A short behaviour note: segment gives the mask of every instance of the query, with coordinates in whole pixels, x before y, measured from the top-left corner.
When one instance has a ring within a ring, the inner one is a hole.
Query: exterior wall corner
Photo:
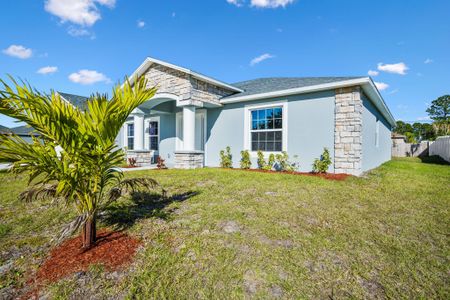
[[[334,173],[345,173],[359,176],[362,172],[362,119],[363,105],[361,95],[361,90],[358,85],[353,87],[340,88],[335,90],[335,118],[334,147],[335,151],[334,160]]]

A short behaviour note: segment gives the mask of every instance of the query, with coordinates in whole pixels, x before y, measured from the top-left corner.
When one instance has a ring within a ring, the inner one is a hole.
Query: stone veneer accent
[[[127,150],[126,154],[127,164],[128,162],[128,158],[135,158],[136,160],[136,164],[139,166],[146,166],[152,164],[152,159],[154,156],[153,151],[145,150],[140,151],[138,150]]]
[[[202,151],[175,151],[175,168],[182,169],[188,169],[203,168],[204,164],[204,152]]]
[[[158,86],[158,93],[169,93],[177,95],[180,97],[180,102],[188,102],[185,104],[192,104],[197,105],[202,103],[200,102],[207,102],[215,104],[220,104],[219,100],[223,97],[236,93],[234,92],[197,79],[186,73],[158,64],[152,64],[145,74],[149,87]]]
[[[362,115],[363,107],[360,86],[353,87],[341,88],[336,90],[335,99],[335,122],[334,165],[335,173],[345,173],[355,175],[360,175],[362,171]]]

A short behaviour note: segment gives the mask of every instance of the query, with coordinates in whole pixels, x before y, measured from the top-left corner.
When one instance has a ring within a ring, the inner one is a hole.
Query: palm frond
[[[23,201],[30,202],[34,200],[40,200],[44,199],[53,198],[54,199],[57,195],[57,185],[55,184],[44,184],[42,185],[36,185],[29,188],[19,194],[19,199]]]
[[[71,222],[66,226],[63,229],[60,233],[58,238],[56,241],[57,244],[61,243],[63,240],[70,236],[81,227],[82,224],[87,220],[88,216],[88,214],[83,214],[78,216]]]

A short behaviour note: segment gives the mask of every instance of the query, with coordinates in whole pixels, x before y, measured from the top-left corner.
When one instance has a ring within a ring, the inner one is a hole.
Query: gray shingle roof
[[[4,126],[0,125],[0,133],[9,133],[11,132],[9,128]]]
[[[67,93],[59,92],[57,93],[64,98],[66,100],[75,106],[81,109],[86,109],[86,103],[88,99],[87,97],[71,94]]]
[[[33,128],[26,125],[22,125],[24,126],[13,127],[15,128],[10,128],[10,131],[15,134],[21,136],[29,136],[33,135],[35,136],[39,136],[39,132],[38,134]]]
[[[222,99],[229,99],[237,97],[245,96],[264,93],[284,90],[288,89],[305,87],[328,83],[336,82],[360,78],[364,77],[273,77],[271,78],[262,78],[251,80],[234,83],[232,85],[236,87],[244,90],[244,92],[234,94]]]

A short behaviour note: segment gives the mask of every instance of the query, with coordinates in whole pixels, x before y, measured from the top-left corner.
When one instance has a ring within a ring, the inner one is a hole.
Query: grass
[[[164,203],[156,201],[154,196],[142,194],[135,203],[129,198],[123,199],[109,210],[109,217],[104,219],[103,226],[117,226],[142,239],[143,245],[132,265],[123,270],[112,273],[95,266],[84,277],[76,276],[70,277],[48,287],[46,291],[53,298],[106,298],[110,297],[143,299],[238,298],[254,297],[259,298],[450,298],[449,282],[450,166],[422,162],[418,159],[408,158],[390,161],[361,178],[350,178],[341,182],[312,177],[223,170],[219,169],[146,171],[128,172],[126,176],[148,175],[158,180],[173,196],[172,200]],[[12,270],[0,278],[0,288],[11,289],[25,284],[26,272],[37,268],[49,247],[49,241],[54,232],[71,219],[70,208],[52,206],[48,203],[21,203],[16,198],[26,185],[25,177],[16,178],[4,173],[0,176],[0,266],[9,261],[15,262]]]

